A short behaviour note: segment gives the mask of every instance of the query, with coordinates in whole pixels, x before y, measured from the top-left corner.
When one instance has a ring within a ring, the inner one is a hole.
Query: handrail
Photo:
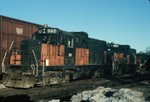
[[[6,58],[12,47],[14,43],[14,41],[12,41],[10,46],[8,51],[7,49],[6,51],[1,64],[2,66],[2,73],[5,73],[5,70],[6,68],[4,63]]]
[[[38,75],[38,62],[36,57],[35,52],[33,49],[32,52],[35,60],[36,66],[36,78]]]

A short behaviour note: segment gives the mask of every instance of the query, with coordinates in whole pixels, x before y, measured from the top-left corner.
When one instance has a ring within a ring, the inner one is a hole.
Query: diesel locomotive
[[[57,28],[52,28],[45,25],[40,27],[37,32],[33,34],[31,39],[26,39],[21,42],[20,49],[18,53],[13,49],[10,50],[9,59],[8,63],[4,66],[3,64],[3,84],[8,87],[24,88],[28,88],[33,87],[36,85],[48,85],[65,83],[71,80],[75,80],[83,78],[95,78],[103,76],[108,76],[114,74],[133,72],[136,68],[136,49],[131,49],[129,45],[122,45],[111,43],[107,43],[106,41],[90,38],[86,32],[68,32],[61,30]]]
[[[137,61],[136,50],[132,48],[131,49],[129,45],[122,45],[111,43],[109,44],[108,45],[108,51],[111,52],[112,55],[110,55],[112,58],[112,74],[119,74],[128,73],[132,73],[136,72],[136,71],[138,67]]]

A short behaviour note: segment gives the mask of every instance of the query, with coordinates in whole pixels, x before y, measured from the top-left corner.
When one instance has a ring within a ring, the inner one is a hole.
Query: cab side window
[[[67,41],[68,47],[73,48],[74,46],[74,39],[70,37],[68,37]]]

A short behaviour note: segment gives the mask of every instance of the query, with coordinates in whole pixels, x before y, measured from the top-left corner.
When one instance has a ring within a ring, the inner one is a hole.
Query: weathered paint
[[[88,65],[89,63],[89,49],[83,48],[76,48],[76,58],[75,65]]]
[[[49,44],[50,45],[46,44],[42,44],[41,49],[41,57],[42,65],[46,65],[47,63],[47,66],[63,66],[64,64],[64,45],[60,45],[60,47],[57,46],[59,45],[55,45]],[[60,49],[59,53],[60,52],[58,55],[58,49],[59,51]]]

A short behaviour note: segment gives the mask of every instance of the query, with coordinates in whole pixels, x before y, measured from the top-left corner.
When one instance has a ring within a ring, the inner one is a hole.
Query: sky
[[[150,47],[150,1],[148,0],[0,0],[0,15],[6,16],[22,20],[31,22],[42,25],[47,24],[51,27],[58,28],[67,31],[83,31],[88,33],[90,38],[95,38],[100,40],[104,40],[107,42],[113,42],[118,44],[129,45],[137,50],[137,52],[144,51],[146,50],[146,47]]]

